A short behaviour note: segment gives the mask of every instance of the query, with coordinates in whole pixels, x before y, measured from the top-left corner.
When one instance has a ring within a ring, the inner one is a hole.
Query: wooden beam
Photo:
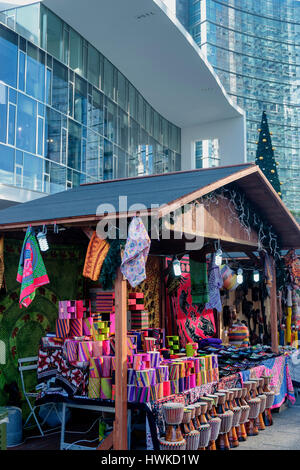
[[[105,451],[103,450],[108,450],[112,449],[113,445],[113,437],[114,431],[112,431],[101,443],[97,448],[96,450],[100,450]]]
[[[115,379],[116,383],[115,396],[115,418],[114,425],[113,446],[114,450],[127,450],[128,443],[127,436],[127,281],[123,276],[119,267],[117,271],[117,275],[115,283],[115,348],[116,364]]]
[[[275,262],[273,258],[271,258],[273,279],[272,284],[270,291],[270,310],[271,332],[271,342],[272,350],[275,354],[279,352],[278,345],[278,337],[277,314],[277,298],[276,275],[276,267]]]

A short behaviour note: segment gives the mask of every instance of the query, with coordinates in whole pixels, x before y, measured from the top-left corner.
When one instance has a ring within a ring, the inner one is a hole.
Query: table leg
[[[63,402],[62,405],[62,416],[61,431],[60,448],[60,450],[62,450],[64,449],[64,445],[65,429],[65,423],[66,407],[66,403]]]
[[[128,450],[132,449],[131,448],[131,411],[132,410],[128,409],[127,414],[127,424],[128,446]]]

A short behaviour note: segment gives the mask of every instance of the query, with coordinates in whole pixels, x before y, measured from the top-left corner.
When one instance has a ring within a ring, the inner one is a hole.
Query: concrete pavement
[[[300,395],[297,396],[296,404],[292,406],[289,405],[283,409],[280,413],[273,413],[273,426],[268,427],[263,431],[260,432],[258,436],[248,437],[247,442],[241,442],[238,448],[232,450],[300,450]]]

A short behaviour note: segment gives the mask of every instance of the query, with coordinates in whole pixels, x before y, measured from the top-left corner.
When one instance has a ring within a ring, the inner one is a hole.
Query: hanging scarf
[[[209,298],[208,286],[207,267],[206,262],[201,262],[190,259],[190,266],[191,286],[191,290],[192,300],[193,304],[205,304],[208,302]]]
[[[23,306],[28,307],[35,297],[35,291],[37,288],[50,282],[44,264],[35,235],[35,233],[32,227],[28,227],[23,244],[19,264],[17,276],[17,280],[21,285],[21,290],[19,303],[21,308]]]
[[[105,259],[101,270],[101,274],[99,280],[101,287],[105,290],[112,290],[114,286],[114,282],[116,277],[117,269],[121,264],[121,247],[124,247],[125,241],[117,239],[112,240],[108,240],[110,247],[107,255]]]
[[[146,279],[146,272],[145,267],[151,243],[149,236],[143,223],[141,217],[134,217],[129,225],[128,234],[121,266],[121,271],[132,287],[135,287]]]
[[[84,267],[83,272],[83,276],[89,278],[94,281],[97,281],[99,277],[103,263],[109,250],[110,246],[108,242],[98,237],[96,231],[94,231],[89,243],[86,255]]]
[[[222,306],[220,294],[220,290],[223,285],[223,279],[221,274],[220,269],[215,263],[215,253],[212,258],[211,263],[209,269],[209,279],[208,283],[209,289],[209,300],[206,305],[206,309],[217,309],[218,313],[222,311]]]

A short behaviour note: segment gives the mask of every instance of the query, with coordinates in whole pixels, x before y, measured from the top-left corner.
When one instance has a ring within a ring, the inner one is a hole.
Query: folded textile
[[[94,281],[97,281],[100,275],[101,269],[104,261],[109,250],[110,246],[108,242],[98,237],[96,230],[92,236],[89,243],[86,255],[84,267],[83,272],[83,276],[89,278]]]
[[[129,226],[128,235],[121,265],[121,271],[132,287],[135,287],[146,279],[146,272],[145,267],[150,247],[151,241],[141,218],[137,217],[134,217]]]
[[[46,270],[35,235],[35,233],[32,227],[28,227],[25,236],[22,248],[17,275],[17,280],[21,285],[21,290],[19,303],[21,308],[23,306],[28,307],[35,297],[35,291],[37,288],[50,282]]]

